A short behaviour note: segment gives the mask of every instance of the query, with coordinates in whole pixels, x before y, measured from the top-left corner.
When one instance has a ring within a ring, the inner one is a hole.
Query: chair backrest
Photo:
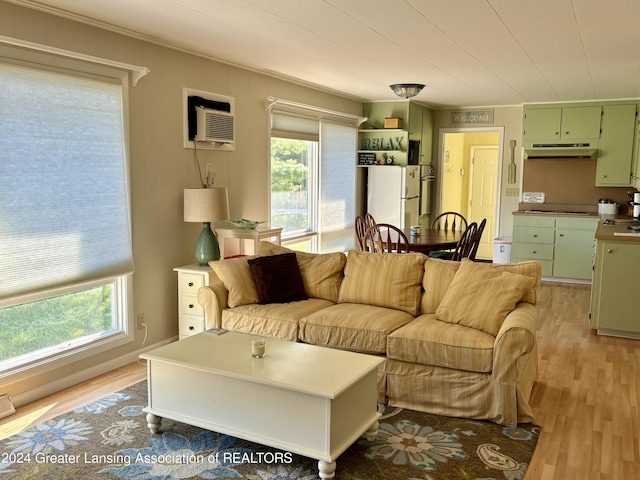
[[[363,250],[376,253],[405,253],[409,252],[409,242],[403,231],[393,225],[381,223],[372,226],[367,229],[364,235],[363,244]]]
[[[371,213],[366,213],[364,218],[367,228],[372,226],[376,224],[376,222],[374,218]]]
[[[464,216],[459,213],[455,212],[444,212],[437,216],[432,223],[431,226],[432,229],[440,230],[442,229],[450,231],[458,231],[463,232],[468,227],[468,223]]]
[[[469,258],[473,250],[474,240],[475,240],[478,227],[477,223],[471,222],[466,229],[457,244],[452,257],[452,261],[461,261],[462,258]]]
[[[365,233],[367,229],[365,218],[361,216],[357,216],[355,220],[355,224],[356,244],[359,250],[364,250],[364,246],[363,242]]]
[[[475,261],[476,256],[487,220],[485,217],[478,226],[474,240],[472,250],[468,258]]]

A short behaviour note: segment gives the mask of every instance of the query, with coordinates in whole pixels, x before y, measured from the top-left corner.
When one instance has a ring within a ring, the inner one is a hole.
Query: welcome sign
[[[478,110],[476,111],[460,111],[452,112],[451,117],[451,124],[454,125],[483,124],[493,124],[494,118],[493,120],[494,110]]]

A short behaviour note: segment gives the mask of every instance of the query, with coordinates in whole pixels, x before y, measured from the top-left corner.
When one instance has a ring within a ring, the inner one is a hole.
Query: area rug
[[[317,461],[308,458],[172,421],[163,418],[160,435],[152,435],[147,428],[144,408],[147,402],[146,382],[142,382],[61,416],[37,425],[0,442],[0,479],[160,479],[164,480],[185,479],[310,480],[318,479]],[[517,480],[523,478],[538,439],[539,427],[525,423],[515,428],[503,427],[490,422],[476,421],[439,416],[390,407],[382,408],[379,435],[372,441],[361,438],[337,459],[336,479],[351,480],[421,480],[498,479]]]

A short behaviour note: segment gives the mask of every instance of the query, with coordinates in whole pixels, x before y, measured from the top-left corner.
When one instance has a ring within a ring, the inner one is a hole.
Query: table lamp
[[[218,240],[211,228],[211,222],[220,221],[229,219],[228,193],[226,187],[207,187],[209,188],[184,189],[184,222],[203,222],[203,229],[197,241],[195,251],[195,258],[199,265],[206,266],[209,261],[220,260],[220,252]]]

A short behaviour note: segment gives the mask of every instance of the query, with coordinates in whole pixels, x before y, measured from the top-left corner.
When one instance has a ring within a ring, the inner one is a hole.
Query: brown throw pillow
[[[259,303],[263,304],[272,303],[282,303],[309,299],[305,291],[302,277],[295,253],[286,253],[284,254],[256,258],[248,261],[257,288],[259,299]]]

